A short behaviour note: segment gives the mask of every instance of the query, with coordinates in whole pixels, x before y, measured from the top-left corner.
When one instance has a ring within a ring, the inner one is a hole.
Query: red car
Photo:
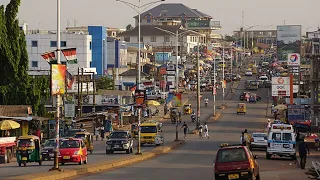
[[[86,146],[83,140],[82,139],[74,138],[70,138],[68,139],[64,139],[60,141],[59,152],[59,164],[60,162],[63,166],[66,163],[79,163],[79,165],[84,164],[82,163],[87,164],[88,160],[88,155]]]
[[[214,166],[215,180],[227,180],[242,179],[251,180],[255,179],[256,180],[260,180],[259,167],[255,159],[259,156],[253,156],[250,150],[246,146],[238,145],[233,145],[224,144],[218,151],[215,159]]]

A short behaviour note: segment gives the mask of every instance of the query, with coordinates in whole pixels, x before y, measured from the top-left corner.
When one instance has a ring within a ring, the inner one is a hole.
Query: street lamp
[[[141,69],[140,65],[141,51],[141,15],[142,11],[143,11],[152,5],[156,3],[166,1],[164,0],[159,0],[147,3],[143,5],[141,5],[141,0],[138,0],[139,4],[137,5],[134,4],[126,1],[120,0],[114,0],[125,4],[131,8],[138,13],[138,54],[137,64],[138,68],[138,82],[136,83],[136,87],[139,91],[140,87],[141,79]],[[141,130],[140,126],[141,122],[141,110],[139,107],[138,112],[138,140],[137,155],[141,155]]]
[[[157,29],[167,33],[173,37],[175,37],[176,43],[176,48],[175,46],[176,52],[176,93],[178,93],[179,77],[179,71],[178,64],[179,66],[178,59],[178,54],[179,38],[183,37],[184,35],[192,33],[197,34],[203,36],[203,35],[197,32],[189,30],[186,30],[186,31],[179,34],[179,28],[176,32],[176,33],[169,31],[158,27],[154,27]],[[176,119],[176,137],[175,141],[178,141],[178,123]],[[199,38],[198,40],[198,53],[199,51]],[[198,65],[199,63],[199,53],[198,55]],[[199,106],[199,113],[200,111],[200,104]],[[200,89],[198,85],[199,91]],[[199,75],[199,70],[198,73]],[[198,67],[199,69],[199,66]],[[198,78],[199,80],[199,77]]]

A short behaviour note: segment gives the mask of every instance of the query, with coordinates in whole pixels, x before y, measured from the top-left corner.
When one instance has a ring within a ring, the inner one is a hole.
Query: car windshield
[[[74,136],[76,132],[80,132],[83,130],[79,129],[71,129],[67,131],[66,134],[67,137],[73,137]]]
[[[141,126],[141,133],[157,133],[157,127],[155,126]]]
[[[267,134],[261,133],[257,134],[253,134],[252,137],[267,137]]]
[[[218,156],[217,162],[223,163],[234,162],[241,162],[246,161],[248,160],[244,149],[242,148],[236,148],[232,149],[223,149],[219,150],[218,154],[217,158]]]
[[[112,138],[116,138],[114,139],[119,138],[127,138],[128,136],[126,132],[115,132],[111,133],[112,134],[108,137]]]
[[[283,133],[282,138],[283,141],[292,141],[292,138],[291,133]]]
[[[77,138],[81,138],[79,139],[84,138],[85,138],[85,134],[75,134],[74,137]]]
[[[260,80],[268,80],[268,78],[266,77],[260,77]]]
[[[17,145],[18,143],[18,147],[31,147],[35,146],[35,144],[33,140],[29,139],[20,139],[19,141],[18,139]]]
[[[49,140],[45,142],[44,146],[47,147],[54,147],[55,145],[55,140]]]
[[[80,142],[75,140],[64,140],[60,142],[60,148],[79,148],[80,146]]]

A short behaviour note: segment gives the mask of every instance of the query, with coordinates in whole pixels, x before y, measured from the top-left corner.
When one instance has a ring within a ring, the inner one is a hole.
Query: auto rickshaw
[[[132,125],[131,123],[131,135],[132,137],[137,139],[138,137],[138,124],[137,123],[133,123]]]
[[[237,114],[246,114],[246,104],[244,103],[238,103],[237,110]]]
[[[24,167],[27,163],[32,162],[38,162],[40,166],[41,164],[42,166],[42,158],[41,149],[40,138],[37,136],[31,135],[27,135],[29,136],[20,136],[17,140],[16,158],[17,158],[18,165],[21,166],[22,163]]]
[[[76,132],[74,136],[76,138],[82,138],[84,141],[86,145],[87,150],[91,153],[89,154],[92,154],[94,148],[93,145],[93,137],[91,133],[87,132]]]
[[[181,124],[181,113],[180,113],[178,108],[177,107],[173,107],[171,108],[170,109],[170,116],[172,124],[176,123],[177,120],[179,124],[180,122]]]
[[[184,106],[184,113],[185,115],[190,114],[192,113],[191,104],[187,104],[185,105]]]

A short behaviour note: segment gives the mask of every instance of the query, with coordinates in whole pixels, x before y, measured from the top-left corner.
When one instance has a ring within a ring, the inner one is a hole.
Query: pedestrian
[[[275,109],[274,114],[274,119],[277,120],[278,118],[278,111],[279,110]]]
[[[306,142],[305,143],[304,138],[301,138],[301,142],[300,142],[299,146],[298,150],[299,149],[300,165],[301,170],[302,169],[305,169],[306,160],[307,156],[307,154],[310,155],[310,151],[308,146]]]
[[[203,133],[203,126],[201,124],[198,129],[200,139],[203,138],[202,131]]]
[[[273,104],[271,107],[271,114],[273,114],[275,110],[274,106],[275,107]]]
[[[242,132],[240,138],[240,143],[242,146],[246,146],[246,142],[244,132]]]
[[[266,124],[266,131],[268,131],[268,135],[269,134],[271,127],[271,120],[269,118],[268,121]]]
[[[204,138],[208,138],[209,140],[208,127],[208,126],[206,122],[205,121],[204,128]]]
[[[186,138],[186,134],[188,130],[189,131],[188,125],[187,125],[185,121],[184,123],[180,129],[183,128],[184,132],[184,138]]]
[[[100,127],[100,131],[101,133],[100,134],[102,142],[104,140],[105,132],[104,127],[102,126]]]

